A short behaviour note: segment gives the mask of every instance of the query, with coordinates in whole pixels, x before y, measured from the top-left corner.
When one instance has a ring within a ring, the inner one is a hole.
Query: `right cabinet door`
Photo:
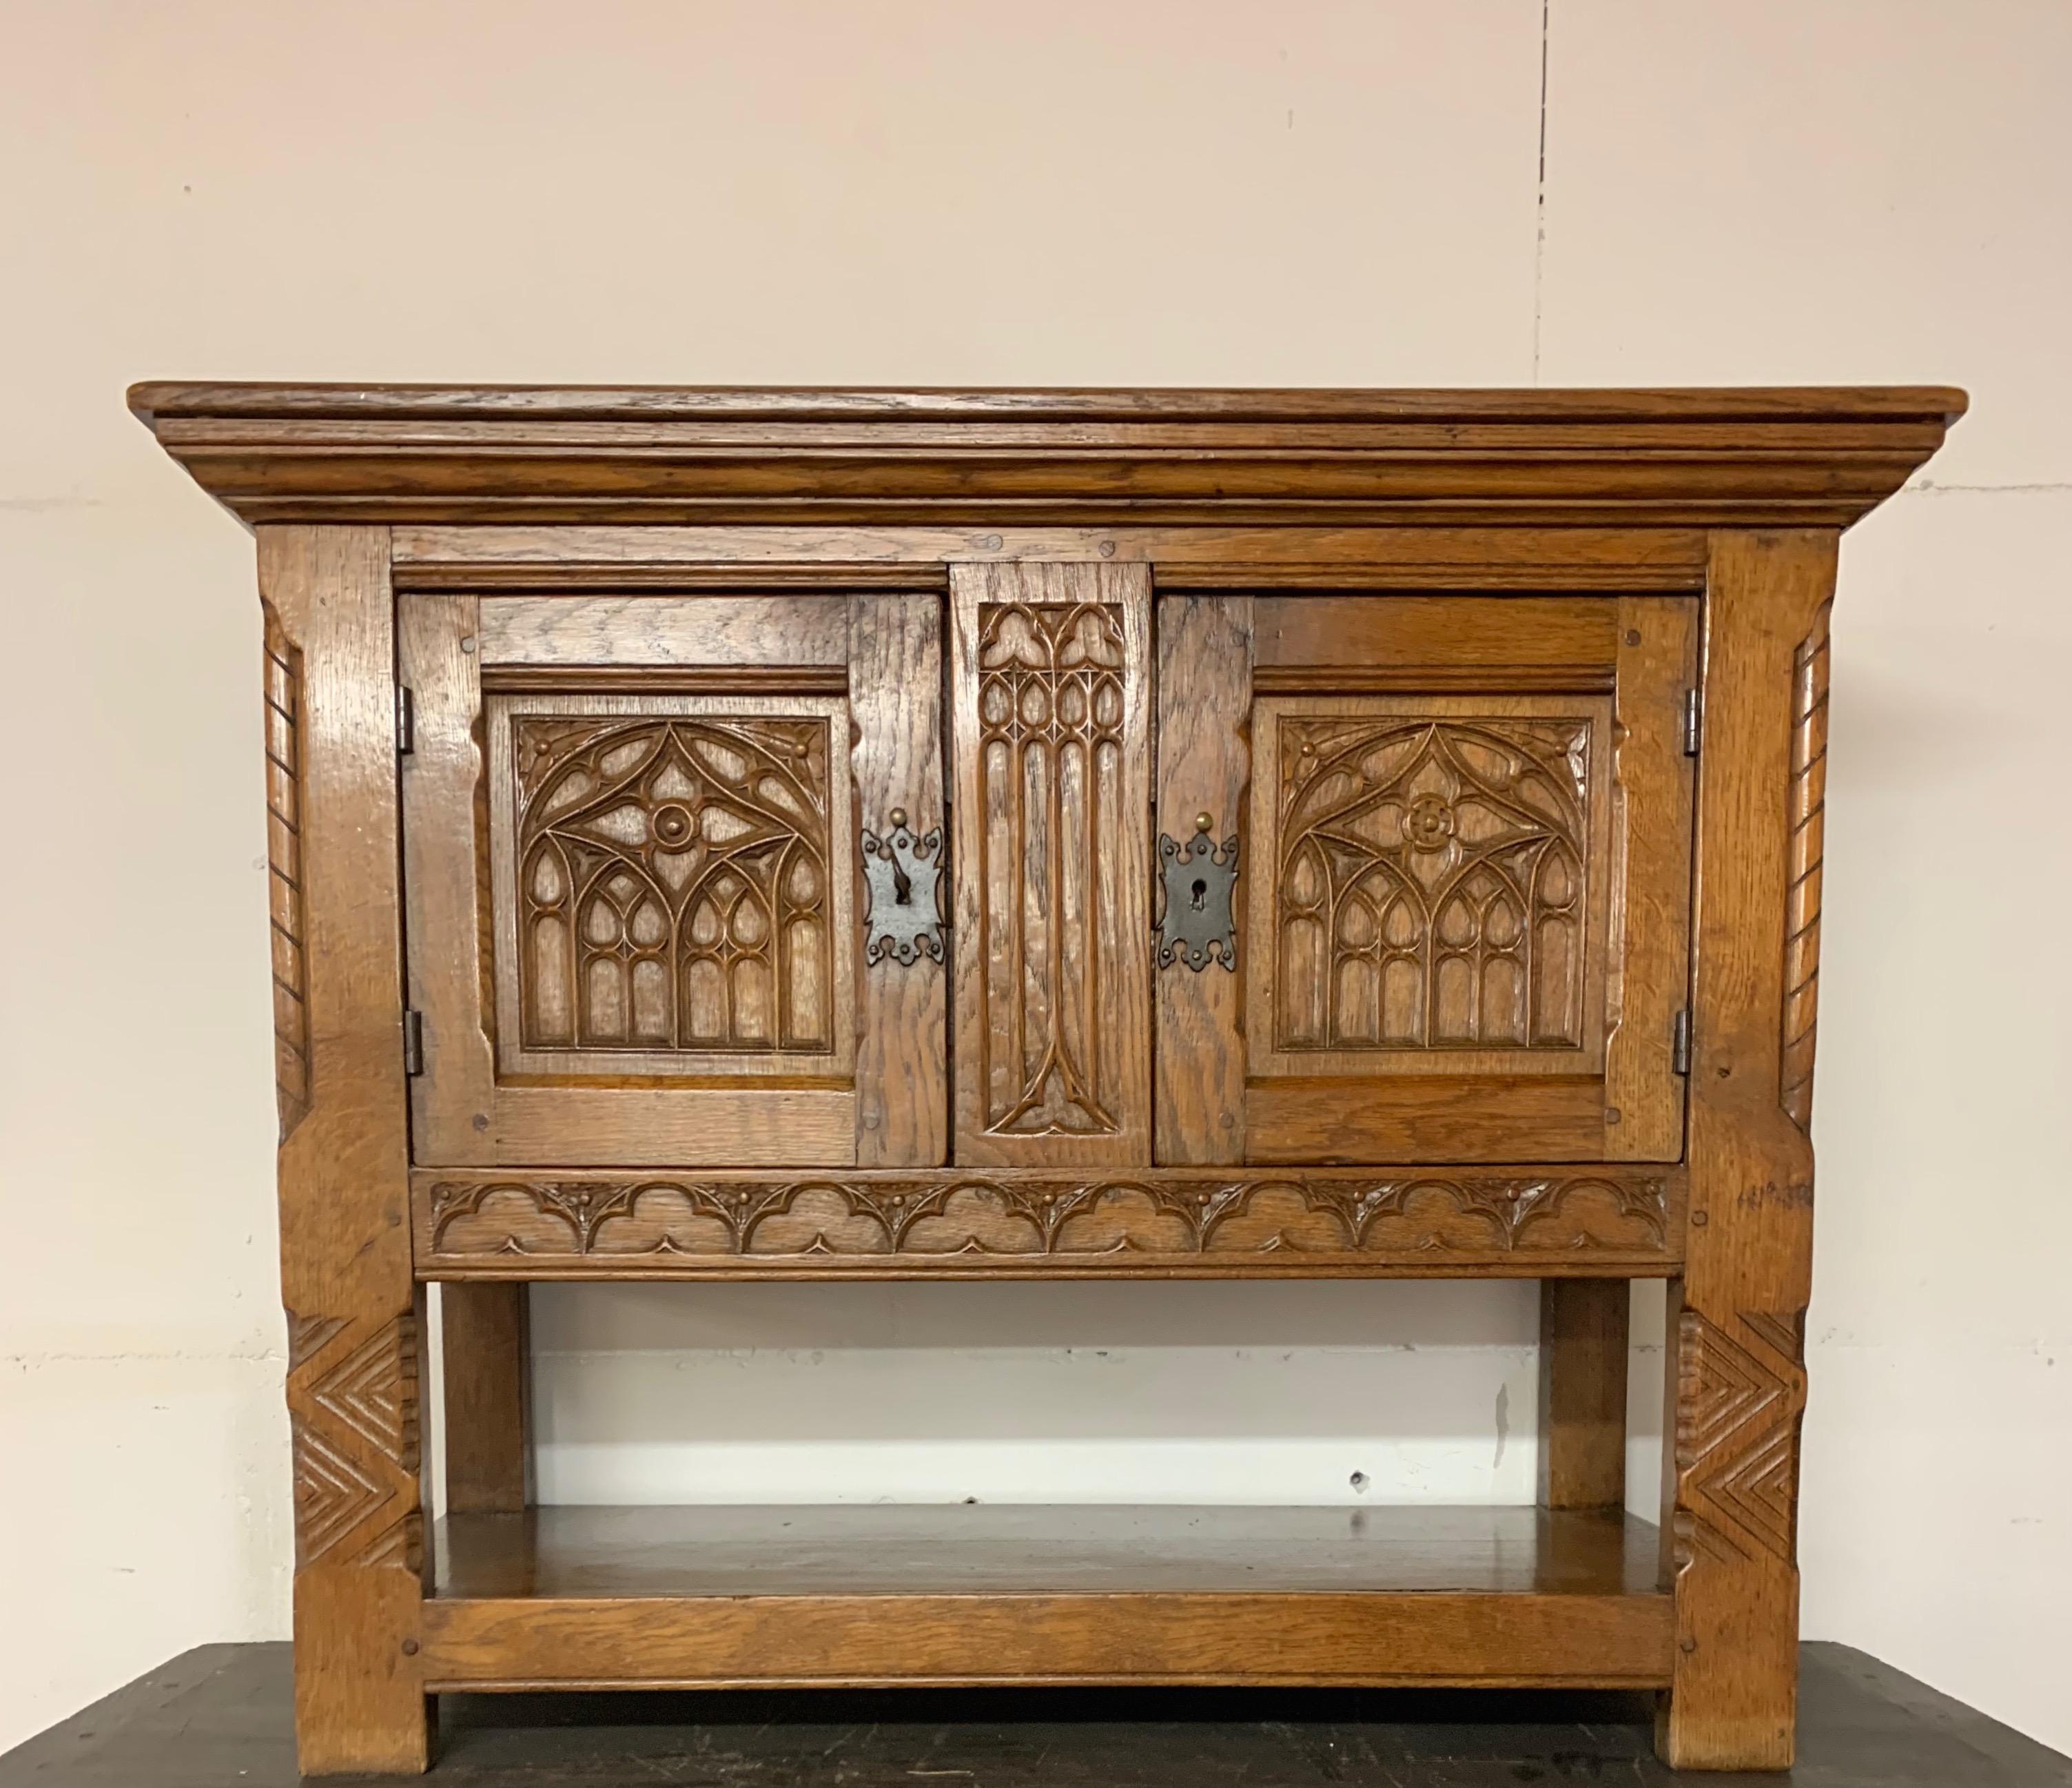
[[[1250,793],[1244,824],[1239,967],[1244,1010],[1245,1155],[1255,1161],[1675,1160],[1681,1153],[1684,1105],[1675,1036],[1687,992],[1693,778],[1685,749],[1686,701],[1696,673],[1696,600],[1685,597],[1367,596],[1251,598]]]

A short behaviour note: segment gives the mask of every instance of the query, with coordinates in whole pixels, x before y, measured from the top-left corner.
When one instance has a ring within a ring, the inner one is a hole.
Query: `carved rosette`
[[[537,1270],[575,1264],[594,1272],[690,1264],[868,1265],[874,1259],[908,1264],[1120,1266],[1203,1256],[1285,1266],[1306,1257],[1321,1265],[1366,1257],[1599,1255],[1621,1260],[1666,1258],[1670,1183],[1659,1172],[1596,1169],[1523,1176],[1262,1174],[1243,1178],[1149,1174],[1100,1178],[970,1174],[853,1178],[837,1174],[734,1179],[684,1176],[549,1181],[483,1174],[420,1182],[416,1200],[419,1257],[434,1266],[489,1268],[516,1259]]]
[[[1730,1560],[1769,1560],[1789,1568],[1795,1557],[1795,1487],[1799,1432],[1807,1392],[1803,1338],[1803,1312],[1738,1311],[1731,1330],[1688,1309],[1681,1315],[1679,1334],[1675,1543],[1679,1570],[1700,1557]]]
[[[301,1315],[289,1312],[290,1363],[287,1386],[292,1436],[297,1568],[320,1563],[420,1569],[422,1556],[422,1522],[418,1481],[420,1441],[416,1324],[408,1313],[383,1321]]]
[[[1821,606],[1812,630],[1794,653],[1785,955],[1780,1081],[1780,1103],[1801,1130],[1810,1130],[1816,1037],[1829,688],[1831,602]]]
[[[285,1141],[310,1108],[310,1067],[301,841],[302,808],[300,726],[302,684],[302,653],[290,640],[271,605],[262,605],[265,738],[277,1097],[280,1141]]]

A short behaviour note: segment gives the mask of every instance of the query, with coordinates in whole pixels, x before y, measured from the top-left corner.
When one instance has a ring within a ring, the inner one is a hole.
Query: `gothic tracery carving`
[[[512,724],[517,802],[518,965],[522,1043],[532,1049],[826,1053],[832,1048],[834,1018],[828,723],[822,718],[516,716]]]
[[[984,1127],[989,1133],[1017,1137],[1113,1134],[1120,1129],[1104,1041],[1110,951],[1119,944],[1098,869],[1108,853],[1104,830],[1120,808],[1125,669],[1121,611],[1110,604],[988,604],[980,610],[976,693],[985,947],[979,1035],[993,1042],[984,1066]]]
[[[1593,723],[1586,717],[1534,719],[1421,716],[1396,713],[1281,717],[1273,1041],[1281,1050],[1580,1048],[1583,1044]]]

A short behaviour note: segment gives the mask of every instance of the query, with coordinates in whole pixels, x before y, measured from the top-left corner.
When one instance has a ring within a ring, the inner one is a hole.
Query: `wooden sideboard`
[[[1138,1683],[1615,1686],[1661,1690],[1661,1752],[1684,1767],[1782,1768],[1793,1752],[1797,1435],[1803,1400],[1830,606],[1839,535],[1930,456],[1965,401],[1949,388],[1574,392],[845,391],[146,385],[130,402],[170,453],[256,534],[262,607],[283,1279],[294,1437],[298,1733],[309,1773],[421,1770],[439,1691],[665,1685]],[[532,1506],[524,1285],[538,1280],[1253,1276],[1535,1278],[1542,1292],[1541,1497],[1531,1508],[605,1510]],[[1669,1280],[1673,1356],[1660,1530],[1624,1512],[1627,1280]],[[426,1533],[420,1355],[429,1282],[440,1284],[448,1513]]]

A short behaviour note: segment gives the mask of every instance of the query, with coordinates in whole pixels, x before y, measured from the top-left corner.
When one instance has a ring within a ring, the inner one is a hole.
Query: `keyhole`
[[[1206,881],[1198,879],[1193,884],[1191,892],[1191,906],[1194,910],[1201,911],[1205,910],[1207,888]]]
[[[894,862],[894,903],[902,906],[911,904],[911,878]]]

